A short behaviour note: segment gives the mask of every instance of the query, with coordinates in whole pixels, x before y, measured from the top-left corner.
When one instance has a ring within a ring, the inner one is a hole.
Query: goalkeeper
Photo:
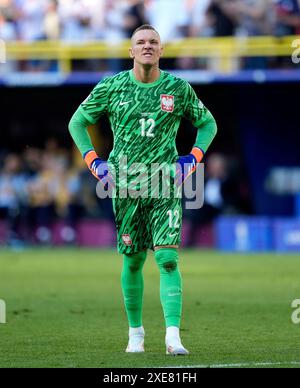
[[[138,162],[147,166],[177,163],[176,181],[180,186],[202,160],[204,155],[217,133],[216,123],[212,115],[203,105],[192,88],[187,82],[159,69],[159,63],[163,50],[159,34],[151,25],[143,25],[134,32],[131,41],[130,55],[134,63],[133,69],[105,79],[96,86],[90,95],[80,106],[71,119],[69,126],[70,133],[93,175],[105,185],[109,183],[111,165],[120,174],[120,162],[126,157],[128,170]],[[118,250],[123,256],[123,267],[121,281],[125,307],[129,324],[129,340],[126,352],[133,353],[144,352],[144,341],[145,333],[142,320],[143,290],[143,269],[148,249],[153,249],[160,274],[160,295],[166,326],[165,342],[167,354],[176,355],[185,355],[189,353],[182,344],[180,336],[180,325],[182,313],[182,281],[178,263],[178,249],[180,245],[182,220],[182,207],[181,200],[172,196],[168,198],[123,198],[117,194],[113,201],[118,237]],[[107,162],[98,156],[89,137],[87,127],[97,122],[102,115],[108,115],[114,138],[114,147]],[[177,132],[183,117],[191,121],[197,130],[196,143],[189,155],[178,157],[175,143]]]

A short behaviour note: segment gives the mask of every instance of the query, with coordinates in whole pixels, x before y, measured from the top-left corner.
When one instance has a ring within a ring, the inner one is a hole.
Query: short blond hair
[[[135,29],[135,31],[133,33],[131,38],[133,38],[134,35],[138,32],[144,30],[151,30],[155,32],[160,36],[160,35],[156,29],[152,26],[149,24],[145,24]]]

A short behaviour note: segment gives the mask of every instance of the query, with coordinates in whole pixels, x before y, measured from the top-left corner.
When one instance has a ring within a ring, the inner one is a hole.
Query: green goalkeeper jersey
[[[161,70],[160,78],[155,83],[143,83],[136,80],[132,70],[122,72],[115,76],[106,78],[97,85],[89,96],[80,106],[79,110],[90,123],[95,124],[103,114],[109,118],[114,138],[114,145],[108,161],[116,166],[121,158],[127,157],[128,168],[134,163],[141,163],[148,165],[155,163],[162,164],[170,164],[175,162],[178,156],[175,142],[177,133],[182,117],[188,118],[197,129],[209,123],[212,117],[209,112],[198,98],[191,86],[185,81]],[[209,142],[203,137],[200,147],[205,152],[213,138],[210,133]],[[80,150],[83,152],[88,150]]]

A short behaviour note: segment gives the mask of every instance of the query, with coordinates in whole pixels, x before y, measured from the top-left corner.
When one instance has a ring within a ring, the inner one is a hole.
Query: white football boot
[[[182,345],[179,333],[179,329],[176,327],[168,327],[167,330],[166,339],[165,337],[166,345],[166,354],[169,355],[175,355],[173,356],[180,355],[188,355],[189,351]]]
[[[128,345],[126,349],[126,353],[142,353],[145,351],[144,348],[144,342],[145,332],[143,327],[138,327],[140,328],[130,328],[129,331],[129,340]]]

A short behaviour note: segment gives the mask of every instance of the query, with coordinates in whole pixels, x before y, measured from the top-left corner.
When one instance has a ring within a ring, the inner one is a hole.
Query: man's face
[[[163,49],[161,43],[160,37],[155,31],[151,30],[141,30],[134,35],[132,39],[132,46],[130,49],[130,55],[138,64],[143,65],[147,65],[152,66],[158,64],[159,61],[162,55]]]

